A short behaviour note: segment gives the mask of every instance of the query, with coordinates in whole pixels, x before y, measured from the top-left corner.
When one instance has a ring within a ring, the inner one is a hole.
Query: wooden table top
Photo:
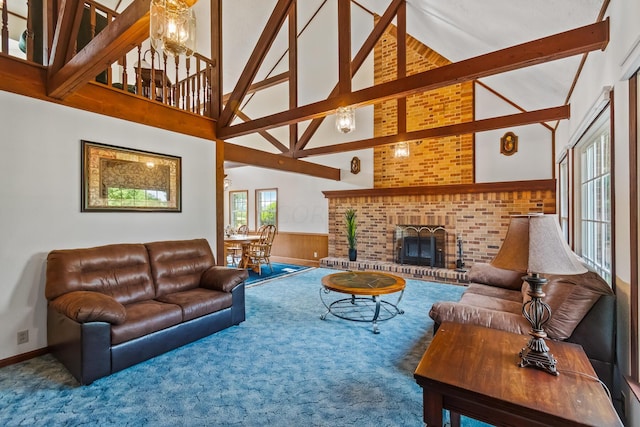
[[[561,425],[623,426],[604,389],[596,379],[591,377],[597,377],[581,346],[564,342],[546,341],[557,362],[558,377],[537,369],[518,367],[519,352],[528,342],[530,337],[477,326],[453,323],[442,323],[417,368],[414,375],[419,385],[446,396],[453,396],[474,402],[482,402],[483,406],[531,419],[545,420],[544,424]],[[464,414],[465,410],[455,411]]]
[[[229,243],[230,242],[249,242],[256,241],[260,239],[260,235],[247,235],[233,234],[235,235],[225,236],[224,241]]]
[[[354,295],[371,295],[373,296],[394,293],[404,290],[406,282],[403,278],[387,273],[382,272],[360,271],[348,271],[327,275],[322,278],[322,283],[325,288],[338,292]]]

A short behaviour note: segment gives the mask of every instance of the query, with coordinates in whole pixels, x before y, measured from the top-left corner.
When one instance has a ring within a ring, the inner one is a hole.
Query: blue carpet
[[[281,277],[311,268],[303,266],[279,263],[275,263],[271,262],[272,272],[268,265],[261,265],[261,274],[256,273],[251,269],[249,269],[249,278],[245,281],[246,285],[253,285],[259,282]]]
[[[422,391],[413,378],[413,373],[424,351],[432,339],[432,320],[427,316],[431,303],[440,300],[459,300],[464,287],[409,280],[400,307],[406,312],[380,324],[380,335],[372,334],[370,324],[346,321],[329,315],[325,321],[319,318],[326,311],[319,298],[320,278],[335,271],[326,269],[313,269],[248,288],[246,294],[247,320],[241,324],[82,387],[50,354],[0,369],[0,425],[11,426],[352,426],[422,426]],[[484,424],[462,417],[464,427],[478,427]]]

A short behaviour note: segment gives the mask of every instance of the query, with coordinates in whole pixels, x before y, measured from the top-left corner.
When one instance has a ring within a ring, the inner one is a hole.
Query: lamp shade
[[[496,267],[509,270],[524,271],[532,273],[561,274],[580,274],[587,271],[568,245],[564,239],[558,223],[557,215],[529,214],[512,216],[510,224],[504,241],[498,253],[491,264]]]

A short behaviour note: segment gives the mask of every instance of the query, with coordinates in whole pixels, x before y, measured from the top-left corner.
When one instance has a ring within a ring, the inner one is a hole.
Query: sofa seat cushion
[[[183,320],[186,321],[228,308],[232,306],[232,293],[223,292],[201,288],[197,288],[190,290],[168,294],[158,297],[157,300],[166,303],[177,305],[181,307],[183,315]]]
[[[113,345],[122,343],[178,324],[182,322],[182,311],[181,307],[173,304],[169,304],[154,300],[149,300],[125,305],[126,313],[126,320],[123,324],[117,325],[113,325],[111,329],[111,340]]]

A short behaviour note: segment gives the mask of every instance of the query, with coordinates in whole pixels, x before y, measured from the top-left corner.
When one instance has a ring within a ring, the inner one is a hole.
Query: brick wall
[[[457,257],[456,248],[456,240],[458,236],[462,239],[465,262],[469,265],[475,262],[488,262],[495,256],[506,233],[511,215],[531,213],[532,212],[555,213],[555,192],[551,190],[492,192],[468,194],[443,194],[402,196],[358,197],[329,197],[329,256],[348,258],[348,250],[344,222],[344,211],[350,207],[357,207],[358,238],[357,249],[359,259],[393,262],[396,249],[394,234],[396,224],[445,225],[447,232],[447,240],[445,261],[448,268],[454,268]]]
[[[452,137],[410,142],[410,155],[408,159],[394,159],[393,154],[394,145],[374,148],[374,189],[379,189],[384,196],[373,195],[357,196],[358,191],[339,193],[325,192],[329,200],[329,257],[348,258],[348,250],[344,227],[344,213],[347,208],[356,208],[358,216],[358,260],[372,260],[393,262],[397,248],[394,235],[396,224],[445,225],[447,232],[445,261],[447,267],[454,268],[457,257],[456,238],[462,239],[465,262],[469,265],[481,261],[488,262],[495,256],[506,233],[511,215],[534,212],[555,213],[555,184],[547,182],[540,186],[531,182],[522,182],[492,191],[474,191],[473,158],[473,135]],[[473,83],[469,82],[407,97],[407,131],[422,129],[473,120]],[[385,33],[374,52],[374,76],[376,84],[396,78],[396,31],[393,27]],[[407,37],[407,75],[449,64],[447,60],[413,38]],[[397,101],[393,100],[374,106],[374,135],[379,136],[397,133]],[[387,189],[398,189],[397,193],[407,194],[402,189],[432,185],[424,191],[409,195],[396,195]],[[452,192],[432,190],[442,189],[444,185],[452,185]]]
[[[473,135],[463,135],[435,139],[428,139],[409,142],[410,150],[409,158],[397,159],[393,157],[394,145],[388,145],[374,148],[374,186],[378,188],[398,187],[422,185],[473,183]],[[406,132],[471,121],[473,120],[473,82],[467,82],[407,97],[406,104]],[[390,27],[374,49],[374,83],[379,84],[397,78],[397,68],[395,27]],[[446,65],[449,61],[411,37],[407,39],[407,75],[413,74]],[[398,133],[397,100],[392,100],[374,105],[374,136],[392,135]]]

